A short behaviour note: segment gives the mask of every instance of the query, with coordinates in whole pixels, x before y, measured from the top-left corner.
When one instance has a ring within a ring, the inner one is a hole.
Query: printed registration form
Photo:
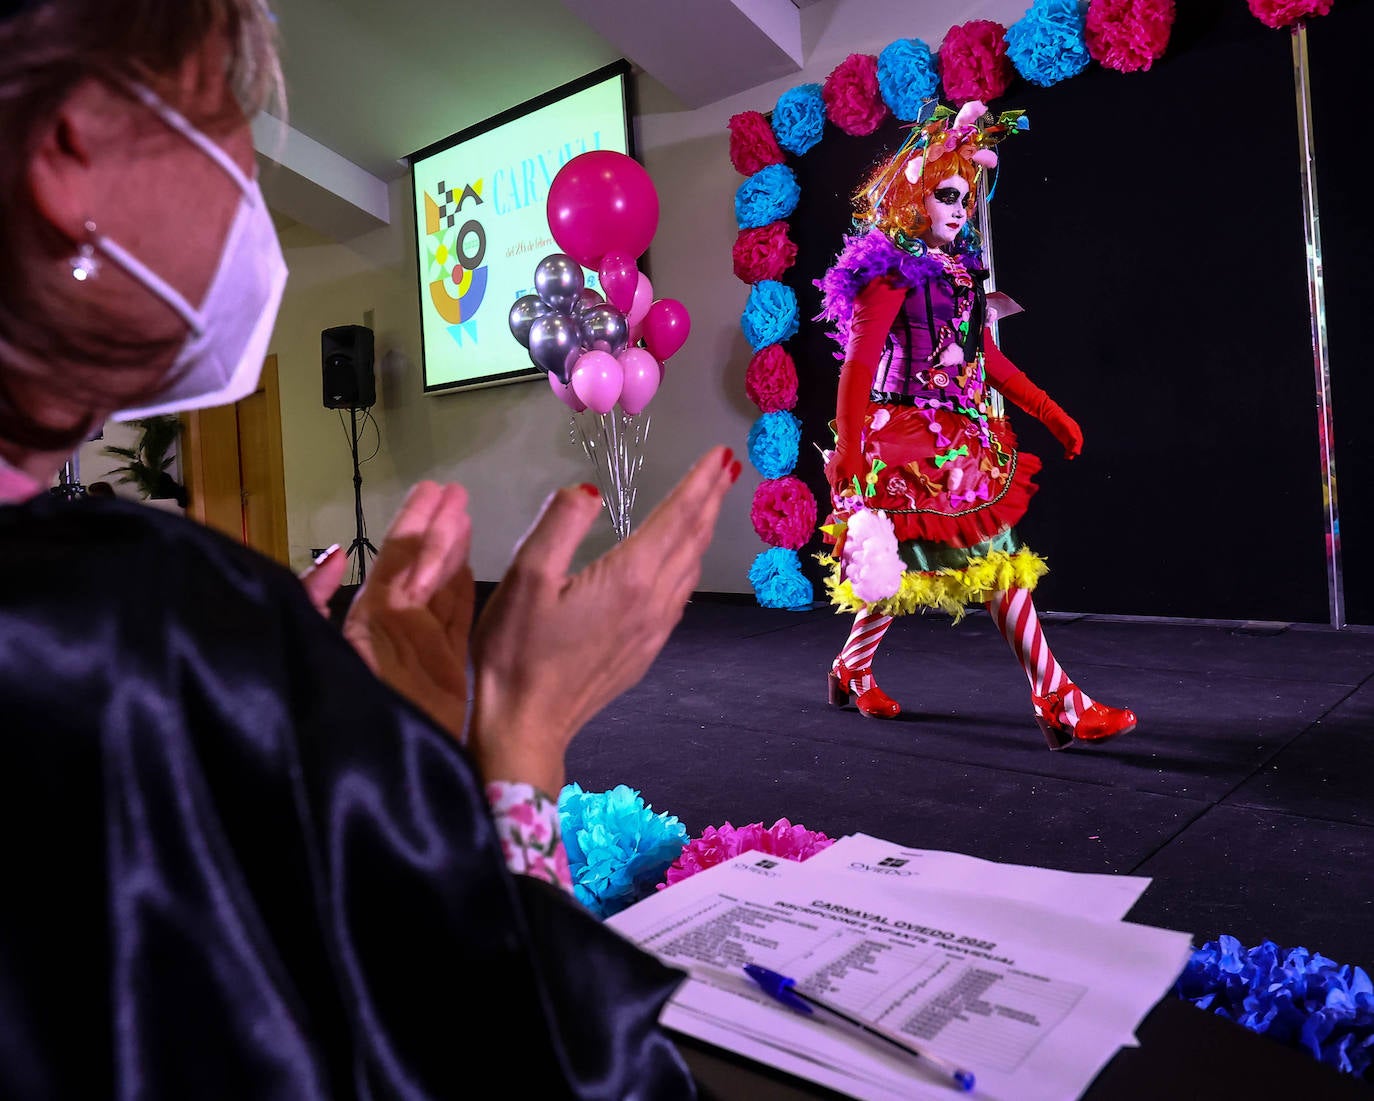
[[[1189,935],[1119,922],[1088,920],[1027,903],[958,891],[884,885],[885,881],[750,852],[680,882],[608,920],[608,924],[667,962],[692,973],[663,1012],[663,1025],[862,1099],[949,1099],[958,1092],[915,1060],[857,1041],[851,1034],[778,1006],[742,974],[749,962],[792,976],[800,987],[975,1073],[978,1087],[970,1096],[1005,1101],[1070,1101],[1080,1095],[1176,978],[1190,954]]]

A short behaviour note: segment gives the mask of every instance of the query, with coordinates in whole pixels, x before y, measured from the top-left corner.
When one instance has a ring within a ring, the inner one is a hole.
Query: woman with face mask
[[[867,228],[850,238],[822,280],[823,317],[835,323],[843,357],[835,423],[836,445],[826,462],[834,509],[822,528],[834,549],[829,587],[836,605],[857,614],[850,635],[830,671],[830,703],[854,702],[864,716],[893,719],[902,708],[874,682],[873,658],[894,617],[935,607],[960,618],[968,604],[984,603],[1030,681],[1033,711],[1051,749],[1103,740],[1135,729],[1134,713],[1093,700],[1057,665],[1041,630],[1031,593],[1046,564],[1018,540],[1014,526],[1027,509],[1040,460],[1018,449],[1007,420],[991,415],[989,386],[1046,425],[1073,460],[1084,442],[1078,424],[1002,355],[983,330],[990,321],[976,233],[969,219],[980,172],[997,164],[993,146],[1024,125],[1019,111],[994,118],[976,101],[957,112],[941,107],[856,192],[857,222]]]
[[[633,537],[580,573],[570,563],[602,505],[592,486],[554,493],[474,628],[466,495],[460,486],[422,483],[406,499],[340,635],[319,612],[346,564],[337,553],[301,582],[255,554],[179,517],[113,500],[72,506],[42,492],[71,451],[107,420],[231,403],[254,390],[287,275],[256,177],[249,121],[281,84],[270,15],[262,0],[0,0],[0,469],[0,728],[8,788],[0,802],[7,886],[0,912],[0,1093],[3,1097],[434,1097],[470,1095],[474,1076],[513,1075],[519,1092],[548,1097],[688,1097],[694,1084],[656,1016],[681,978],[600,925],[571,898],[556,806],[568,741],[593,714],[642,676],[680,615],[738,463],[723,447],[708,452]]]

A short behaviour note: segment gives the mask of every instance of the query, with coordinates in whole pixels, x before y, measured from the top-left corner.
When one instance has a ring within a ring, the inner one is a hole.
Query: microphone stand
[[[50,493],[59,498],[68,501],[79,500],[87,496],[87,491],[80,481],[79,474],[79,461],[77,453],[73,453],[64,464],[60,473],[58,484],[50,488]]]
[[[357,406],[351,406],[350,413],[352,427],[351,440],[353,471],[353,481],[355,500],[355,521],[356,535],[345,556],[357,555],[357,570],[360,585],[366,580],[367,553],[375,557],[378,553],[374,545],[366,538],[361,490],[362,482],[359,459],[357,415]]]

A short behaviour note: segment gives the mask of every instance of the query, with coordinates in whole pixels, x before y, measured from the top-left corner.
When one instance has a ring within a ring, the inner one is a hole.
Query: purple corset
[[[982,384],[981,372],[965,367],[942,368],[936,363],[937,353],[950,343],[952,327],[962,312],[967,313],[971,296],[967,293],[956,298],[953,287],[947,279],[933,279],[926,286],[912,289],[907,295],[887,340],[884,353],[875,373],[873,390],[911,397],[953,400],[959,397],[981,398]],[[960,388],[957,378],[961,373],[967,376],[965,386]],[[962,391],[978,390],[976,395]]]

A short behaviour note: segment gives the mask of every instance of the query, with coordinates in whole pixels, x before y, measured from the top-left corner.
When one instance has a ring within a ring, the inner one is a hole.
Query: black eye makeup
[[[962,205],[965,197],[956,187],[944,187],[933,190],[932,195],[935,200],[944,205]]]

